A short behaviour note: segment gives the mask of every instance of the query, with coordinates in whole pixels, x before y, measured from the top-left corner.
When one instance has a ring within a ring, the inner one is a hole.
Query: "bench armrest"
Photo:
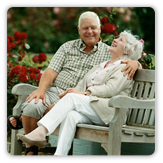
[[[155,109],[155,99],[147,99],[143,100],[145,99],[142,100],[133,98],[127,96],[117,95],[119,96],[115,96],[110,99],[108,103],[108,104],[110,107],[119,108],[132,108],[147,109]]]
[[[15,85],[12,89],[12,94],[19,95],[29,95],[30,94],[37,89],[37,87],[29,84],[20,83],[22,84],[19,84]]]
[[[19,115],[21,112],[21,107],[22,103],[24,103],[28,95],[30,94],[37,89],[37,87],[29,84],[20,83],[20,84],[15,85],[12,89],[12,94],[18,95],[18,99],[16,104],[13,109],[13,115]]]

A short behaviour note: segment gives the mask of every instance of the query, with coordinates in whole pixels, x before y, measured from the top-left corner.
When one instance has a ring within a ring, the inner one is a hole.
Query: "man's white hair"
[[[122,36],[126,36],[127,38],[127,43],[124,47],[124,52],[128,54],[126,55],[124,55],[120,58],[122,59],[126,59],[137,60],[142,57],[141,56],[143,49],[143,43],[138,40],[138,36],[134,35],[133,36],[129,30],[127,31],[121,32],[119,36],[121,37]]]
[[[98,25],[99,29],[100,27],[101,23],[100,25],[100,20],[97,14],[93,12],[89,11],[82,13],[79,18],[78,23],[78,27],[80,28],[81,21],[82,19],[91,18],[96,18]]]

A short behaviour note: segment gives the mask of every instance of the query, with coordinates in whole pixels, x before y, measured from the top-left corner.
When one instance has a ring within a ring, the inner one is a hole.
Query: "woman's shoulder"
[[[120,60],[118,65],[116,66],[118,67],[122,67],[126,66],[126,63],[124,63],[120,62],[124,60]]]
[[[121,62],[115,66],[112,70],[112,74],[117,75],[120,77],[121,76],[123,76],[124,72],[122,72],[122,69],[127,65],[125,63],[121,63]]]

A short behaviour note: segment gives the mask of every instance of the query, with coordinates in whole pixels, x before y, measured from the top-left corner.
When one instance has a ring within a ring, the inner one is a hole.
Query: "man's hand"
[[[130,60],[124,60],[126,61],[121,61],[121,63],[126,63],[127,64],[122,70],[123,73],[126,69],[126,73],[125,71],[124,75],[125,77],[128,73],[128,75],[127,79],[132,79],[136,71],[139,67],[138,63],[136,62],[138,61]]]
[[[37,104],[38,103],[39,99],[42,99],[43,104],[45,105],[46,101],[46,99],[45,92],[41,91],[38,89],[37,90],[33,92],[27,97],[26,101],[30,102],[32,100],[35,98],[35,104]]]
[[[49,68],[47,69],[46,70],[42,76],[39,84],[39,88],[35,91],[30,94],[26,100],[26,101],[30,102],[31,100],[35,98],[35,104],[37,104],[40,98],[41,100],[42,98],[42,102],[45,106],[46,100],[45,92],[50,85],[55,79],[57,77],[58,73],[53,70]]]
[[[68,88],[66,91],[60,94],[59,95],[60,100],[63,96],[64,97],[67,93],[73,93],[80,94],[84,95],[84,92],[81,92],[79,91],[75,88]]]

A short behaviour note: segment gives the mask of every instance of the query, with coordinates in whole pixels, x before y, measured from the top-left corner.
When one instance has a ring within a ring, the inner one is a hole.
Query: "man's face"
[[[97,43],[99,41],[100,37],[101,29],[98,25],[97,20],[94,18],[86,18],[81,20],[80,28],[78,27],[79,34],[82,40],[86,45],[87,46],[91,46],[89,47],[93,46],[93,44]]]

